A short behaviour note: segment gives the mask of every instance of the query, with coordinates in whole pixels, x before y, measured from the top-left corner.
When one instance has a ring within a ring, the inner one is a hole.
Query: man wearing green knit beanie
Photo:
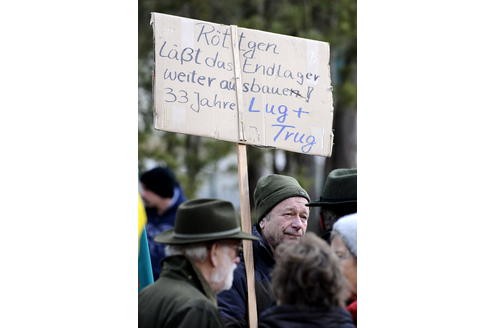
[[[298,240],[306,231],[309,212],[303,209],[310,200],[308,193],[300,186],[296,179],[283,175],[272,174],[261,178],[258,182],[254,192],[255,214],[255,218],[259,225],[263,236],[265,237],[272,251],[283,241],[290,240]],[[300,220],[296,220],[299,216]]]
[[[254,192],[254,203],[255,207],[253,213],[256,222],[251,233],[260,239],[253,242],[253,254],[255,277],[255,288],[258,317],[261,312],[275,303],[275,299],[271,287],[271,272],[275,263],[273,255],[276,247],[284,242],[297,242],[306,232],[309,216],[309,209],[307,205],[310,201],[309,195],[294,178],[286,175],[270,174],[259,179]],[[222,318],[227,326],[247,327],[247,290],[244,258],[241,256],[241,261],[234,273],[234,280],[231,289],[218,294],[218,305]]]

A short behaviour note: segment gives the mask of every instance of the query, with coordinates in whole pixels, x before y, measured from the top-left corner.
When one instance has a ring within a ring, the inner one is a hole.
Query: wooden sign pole
[[[240,198],[241,228],[245,233],[251,233],[251,221],[248,177],[246,145],[237,143],[238,175]],[[257,328],[257,311],[254,278],[254,267],[252,241],[243,240],[243,253],[246,272],[247,295],[248,307],[248,319],[250,328]],[[241,87],[242,83],[241,79],[240,60],[237,46],[238,42],[237,33],[237,25],[231,25],[231,40],[234,69],[234,73],[236,85],[236,98],[238,109],[238,138],[240,142],[245,141],[243,121],[243,112],[240,110],[243,105],[243,100]]]
[[[240,202],[241,224],[242,230],[247,233],[251,233],[251,220],[249,194],[249,189],[248,178],[246,144],[237,144],[238,173],[240,196]],[[254,282],[254,269],[253,254],[252,241],[244,240],[243,243],[243,253],[246,271],[246,275],[247,287],[249,328],[257,328],[257,317],[256,302]]]

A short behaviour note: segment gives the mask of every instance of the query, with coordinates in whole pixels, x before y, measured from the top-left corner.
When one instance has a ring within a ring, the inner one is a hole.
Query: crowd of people
[[[348,328],[357,326],[357,240],[356,235],[357,199],[356,195],[357,169],[334,169],[328,175],[318,201],[312,202],[308,193],[294,177],[277,174],[269,174],[258,179],[254,193],[253,224],[251,234],[241,231],[238,215],[232,203],[218,199],[200,199],[186,200],[178,182],[168,168],[160,167],[143,173],[140,177],[142,196],[148,218],[146,229],[153,267],[154,282],[139,290],[138,298],[138,322],[140,328],[157,327],[249,327],[248,293],[255,295],[258,327],[333,327]],[[307,230],[311,207],[320,207],[319,222],[324,233],[320,236]],[[247,290],[246,260],[254,263],[254,290]],[[245,259],[241,247],[243,239],[252,242],[253,259]]]

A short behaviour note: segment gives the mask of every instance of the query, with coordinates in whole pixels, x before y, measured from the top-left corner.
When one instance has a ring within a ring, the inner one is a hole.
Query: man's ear
[[[260,228],[263,229],[264,229],[264,227],[266,224],[266,220],[264,217],[259,223]]]
[[[219,264],[219,259],[218,261],[220,250],[220,245],[217,243],[213,243],[212,245],[211,243],[210,251],[208,256],[209,256],[210,263],[211,263],[213,267],[217,267]]]

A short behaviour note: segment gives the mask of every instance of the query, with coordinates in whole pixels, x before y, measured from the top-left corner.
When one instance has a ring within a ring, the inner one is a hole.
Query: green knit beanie
[[[291,197],[303,197],[310,201],[310,198],[308,194],[300,185],[297,180],[292,177],[283,175],[273,174],[262,177],[258,181],[254,193],[255,215],[256,222],[258,222],[274,207],[279,203],[284,200]]]

